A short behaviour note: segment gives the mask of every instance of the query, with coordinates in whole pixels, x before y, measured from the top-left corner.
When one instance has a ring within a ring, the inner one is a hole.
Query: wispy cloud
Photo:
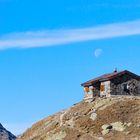
[[[116,23],[110,24],[94,27],[85,28],[73,29],[68,29],[50,30],[46,30],[38,31],[30,32],[32,31],[24,32],[12,33],[0,36],[0,49],[11,48],[23,48],[40,47],[44,47],[55,46],[64,44],[68,44],[78,42],[86,41],[103,39],[107,39],[117,37],[129,36],[134,35],[140,35],[140,20],[135,21],[120,23]]]

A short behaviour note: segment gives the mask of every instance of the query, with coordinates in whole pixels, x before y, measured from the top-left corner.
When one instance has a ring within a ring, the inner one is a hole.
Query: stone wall
[[[89,99],[93,98],[93,94],[89,93],[85,93],[84,99],[86,100]]]
[[[128,95],[139,96],[140,94],[140,81],[135,79],[128,75],[123,75],[125,76],[121,76],[116,78],[112,80],[111,81],[111,95]]]

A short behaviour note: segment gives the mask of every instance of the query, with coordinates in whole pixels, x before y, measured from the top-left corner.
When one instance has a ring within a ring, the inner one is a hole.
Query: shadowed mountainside
[[[82,101],[79,103],[74,105],[70,108],[62,111],[44,119],[40,121],[35,124],[22,135],[17,139],[20,140],[123,140],[140,139],[140,97],[127,96],[117,96],[119,97],[101,98],[96,98],[93,102],[93,100]]]
[[[1,123],[0,125],[0,140],[15,140],[16,138],[16,136],[15,136],[10,132],[5,129],[2,125]]]

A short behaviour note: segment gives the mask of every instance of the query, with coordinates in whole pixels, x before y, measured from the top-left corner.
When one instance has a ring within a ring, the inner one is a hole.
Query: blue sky
[[[0,121],[9,129],[14,133],[18,134],[22,132],[33,123],[49,115],[66,108],[83,99],[83,91],[80,85],[83,82],[104,73],[111,72],[116,67],[120,70],[127,69],[140,75],[139,59],[140,45],[140,1],[138,0],[88,0],[58,0],[23,0],[0,0],[0,88],[1,98],[0,107],[1,105]]]

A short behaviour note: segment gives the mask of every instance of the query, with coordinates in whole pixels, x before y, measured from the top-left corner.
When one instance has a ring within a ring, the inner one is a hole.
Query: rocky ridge
[[[129,140],[140,139],[140,97],[128,96],[114,96],[116,97],[104,98],[97,98],[94,100],[90,100],[82,101],[79,103],[74,105],[70,108],[62,111],[44,119],[40,121],[35,124],[17,139],[18,140]]]

